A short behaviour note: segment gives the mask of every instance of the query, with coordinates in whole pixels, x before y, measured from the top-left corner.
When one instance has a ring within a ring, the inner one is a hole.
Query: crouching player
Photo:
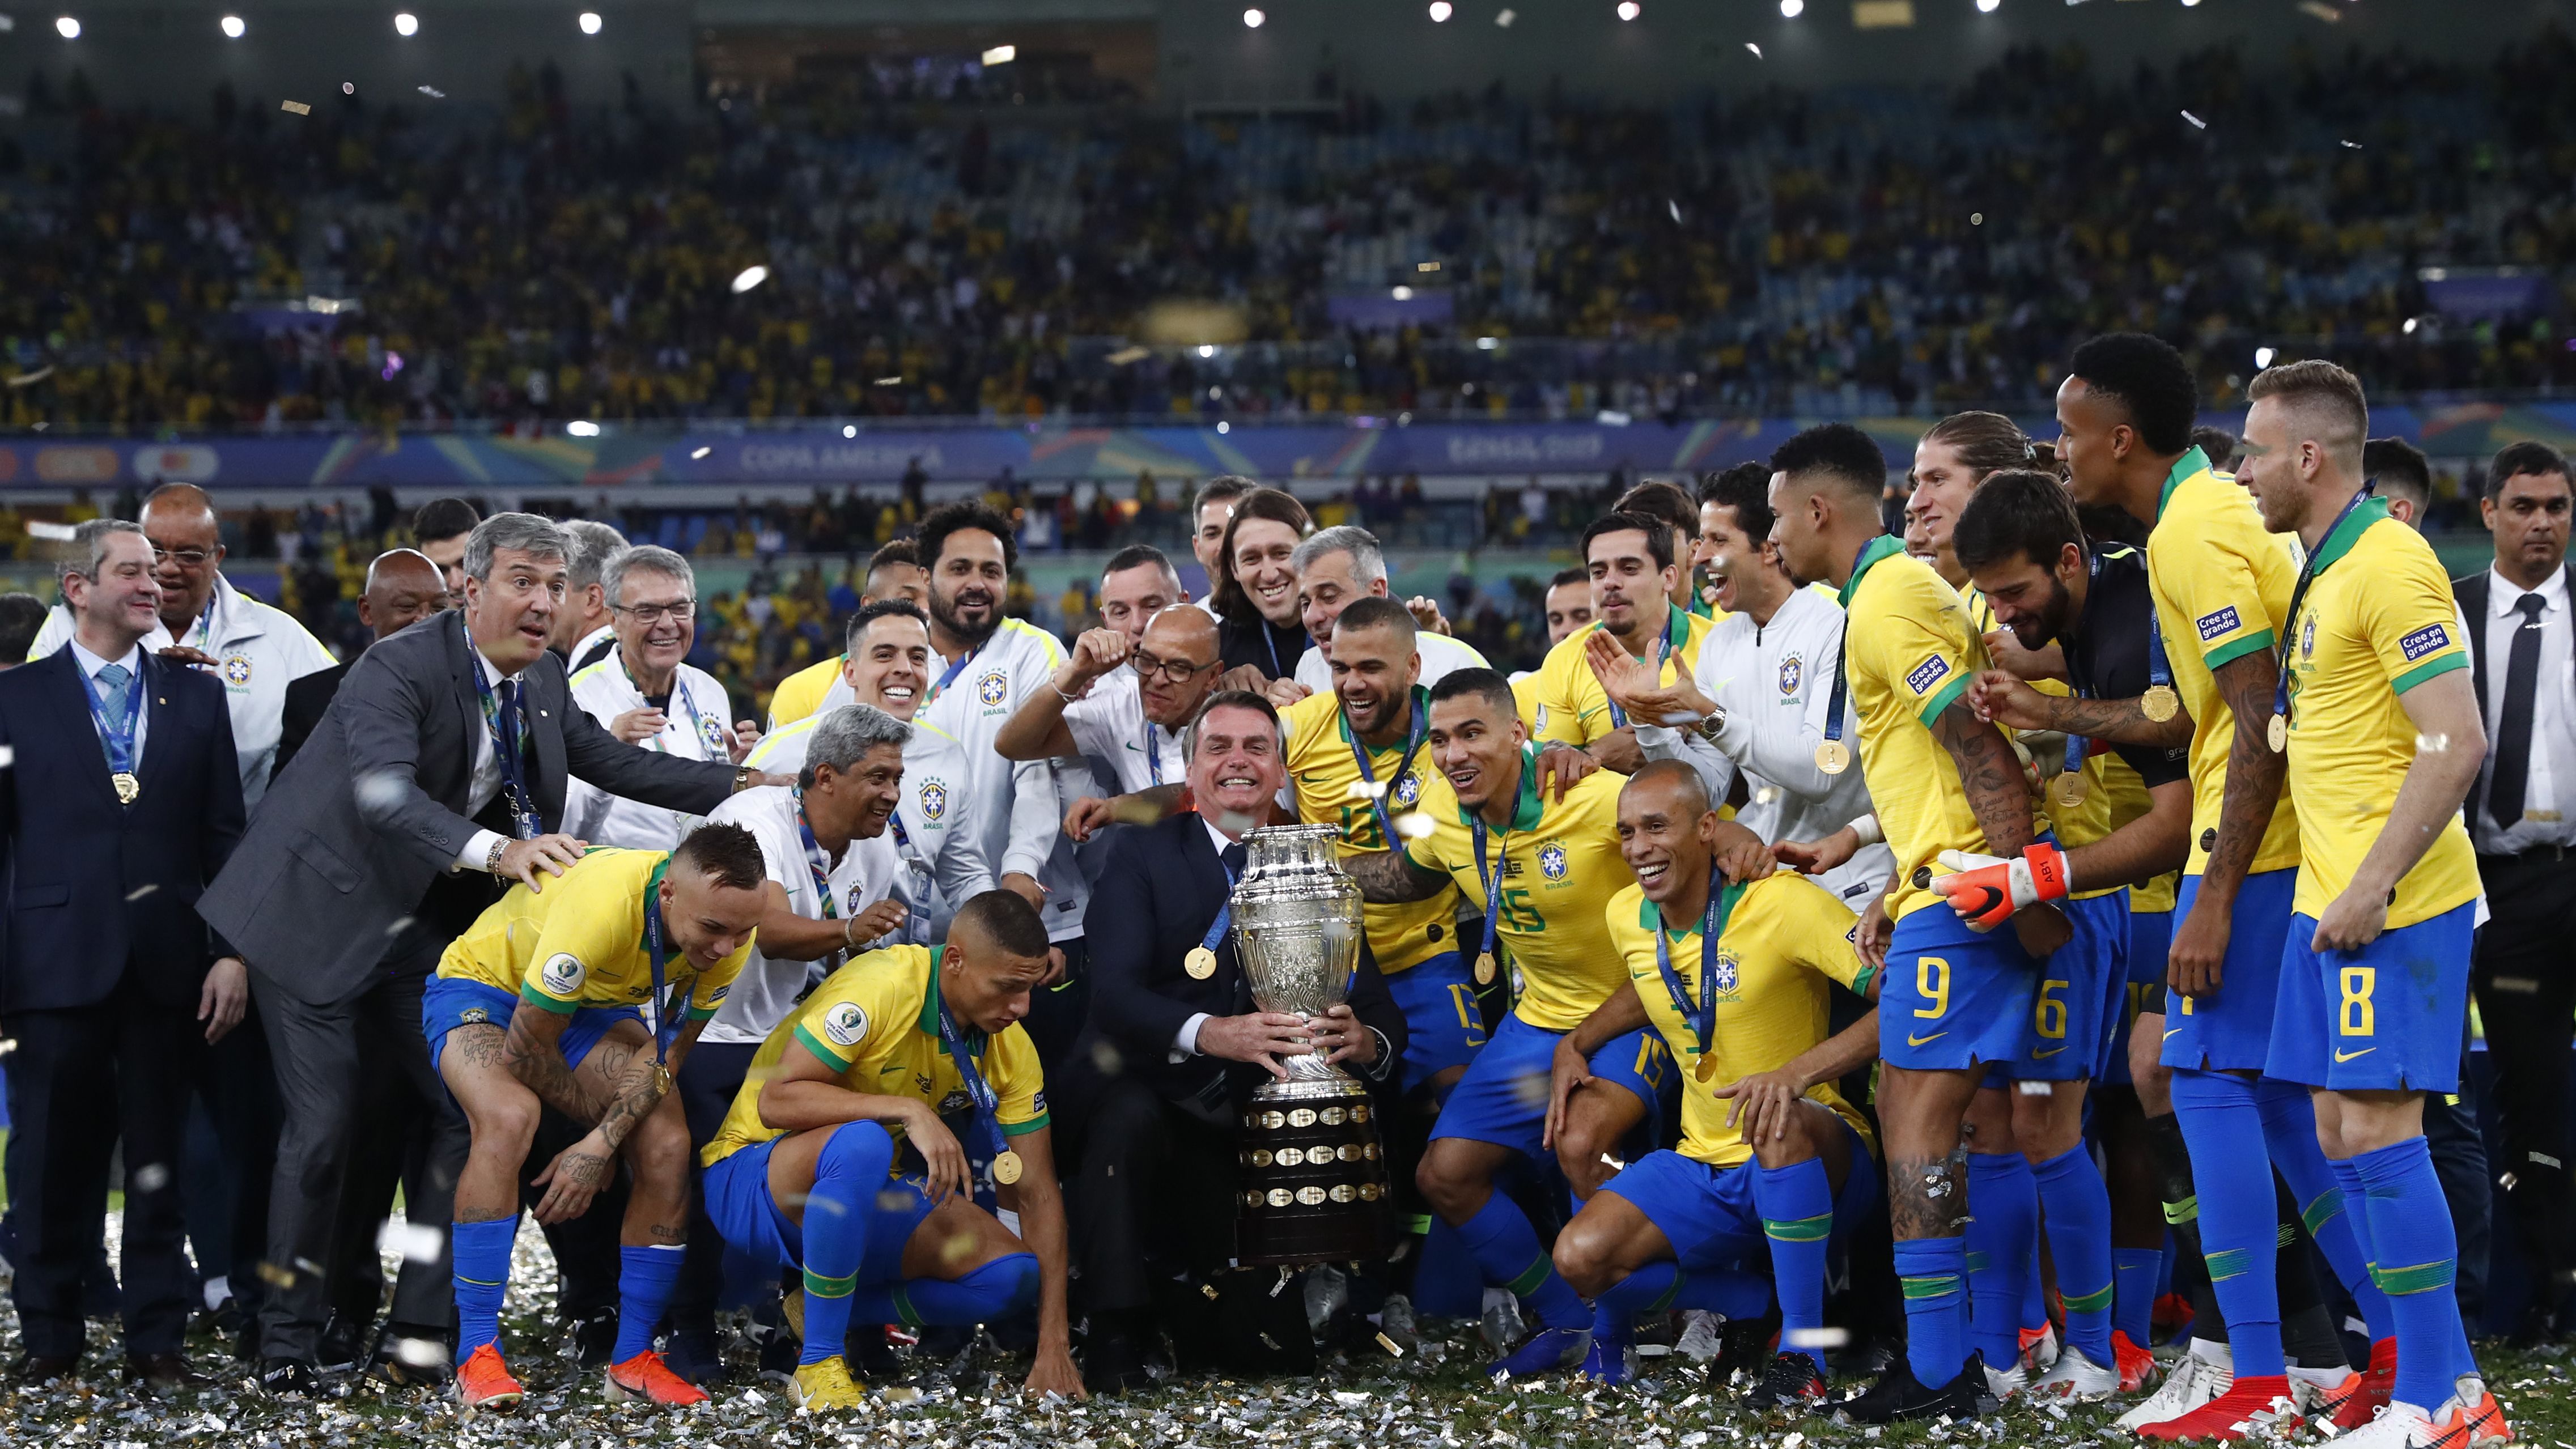
[[[456,1395],[467,1406],[507,1412],[524,1397],[498,1349],[498,1323],[517,1227],[520,1175],[545,1105],[594,1127],[539,1174],[541,1223],[580,1217],[624,1158],[633,1178],[621,1234],[619,1333],[607,1375],[607,1396],[686,1405],[708,1397],[672,1372],[652,1349],[652,1337],[681,1268],[687,1215],[689,1133],[671,1079],[742,969],[765,906],[763,861],[755,838],[737,825],[698,826],[673,852],[590,850],[539,891],[515,885],[447,949],[422,998],[423,1027],[431,1060],[468,1120],[472,1146],[456,1188],[452,1243],[459,1332]],[[647,1026],[638,1007],[654,1000],[660,1031]]]
[[[1683,1066],[1682,1147],[1654,1152],[1612,1177],[1556,1239],[1554,1264],[1576,1291],[1595,1298],[1602,1322],[1677,1307],[1742,1319],[1763,1316],[1776,1285],[1782,1328],[1781,1349],[1749,1399],[1753,1407],[1804,1409],[1827,1394],[1820,1343],[1829,1245],[1865,1216],[1878,1191],[1867,1126],[1833,1082],[1877,1056],[1877,1010],[1828,1039],[1828,979],[1875,998],[1875,979],[1853,945],[1855,914],[1814,882],[1792,873],[1727,885],[1712,860],[1719,822],[1697,772],[1678,760],[1648,763],[1621,791],[1616,825],[1623,855],[1638,881],[1612,898],[1605,915],[1630,980],[1596,1013],[1557,1045],[1553,1074],[1554,1111],[1588,1075],[1588,1051],[1614,1034],[1650,1024]]]
[[[843,1353],[849,1322],[968,1325],[996,1320],[1036,1299],[1040,1333],[1028,1390],[1084,1396],[1071,1356],[1066,1301],[1067,1236],[1037,1055],[1022,1026],[1032,989],[1049,971],[1047,928],[1030,905],[1007,889],[973,896],[956,915],[943,948],[904,946],[864,954],[831,975],[763,1043],[722,1127],[703,1151],[706,1210],[728,1244],[764,1264],[803,1273],[797,1393],[807,1409],[849,1408],[862,1402]],[[951,1111],[970,1111],[1002,1203],[1019,1213],[1027,1243],[975,1204],[968,1153],[941,1118]],[[901,1145],[919,1154],[922,1171],[897,1173]]]

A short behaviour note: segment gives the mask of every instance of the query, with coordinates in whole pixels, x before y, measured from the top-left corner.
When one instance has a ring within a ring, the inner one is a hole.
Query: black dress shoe
[[[432,1330],[390,1323],[380,1332],[366,1369],[367,1376],[379,1382],[399,1386],[443,1387],[453,1379],[453,1353],[444,1328]]]
[[[124,1373],[129,1382],[140,1383],[157,1392],[210,1388],[212,1380],[193,1369],[183,1355],[176,1353],[129,1353],[124,1360]]]
[[[1095,1394],[1117,1394],[1151,1387],[1143,1350],[1138,1341],[1122,1329],[1096,1330],[1091,1336],[1084,1359],[1083,1370],[1085,1386]]]
[[[258,1388],[272,1397],[315,1397],[319,1391],[319,1380],[312,1365],[304,1361],[288,1358],[269,1358],[262,1361],[258,1377]]]
[[[78,1362],[77,1356],[41,1355],[30,1353],[20,1357],[10,1365],[9,1374],[12,1379],[23,1384],[37,1385],[73,1377],[76,1373]]]

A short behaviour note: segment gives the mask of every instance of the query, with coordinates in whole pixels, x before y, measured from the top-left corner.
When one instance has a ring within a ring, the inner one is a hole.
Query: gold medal
[[[1020,1181],[1024,1172],[1024,1163],[1015,1151],[1005,1150],[993,1159],[991,1166],[991,1175],[994,1183],[1005,1186],[1013,1185]]]
[[[671,1091],[673,1084],[673,1076],[667,1064],[657,1061],[653,1069],[653,1080],[656,1097],[665,1096]]]
[[[2170,721],[2179,711],[2179,702],[2177,692],[2169,685],[2158,684],[2149,686],[2142,697],[2141,710],[2147,720],[2159,723]]]
[[[2057,797],[2062,807],[2071,808],[2080,806],[2088,795],[2089,784],[2081,769],[2062,771],[2057,780]]]
[[[121,804],[132,804],[139,795],[139,781],[136,775],[130,772],[118,772],[112,775],[112,783],[116,794]]]
[[[1702,1054],[1694,1066],[1693,1071],[1695,1080],[1704,1083],[1712,1079],[1717,1065],[1714,1055]]]
[[[1814,752],[1815,763],[1820,771],[1829,775],[1838,776],[1849,768],[1851,761],[1851,752],[1849,746],[1840,740],[1827,740],[1818,744]]]
[[[2288,722],[2286,716],[2277,713],[2271,717],[2268,725],[2267,738],[2270,749],[2276,753],[2285,752],[2288,735]]]
[[[1474,967],[1475,982],[1479,985],[1489,985],[1494,981],[1497,969],[1495,957],[1491,952],[1481,952],[1477,958]]]
[[[1185,958],[1185,970],[1190,977],[1197,980],[1208,980],[1214,975],[1217,963],[1216,954],[1210,949],[1204,946],[1191,949]]]

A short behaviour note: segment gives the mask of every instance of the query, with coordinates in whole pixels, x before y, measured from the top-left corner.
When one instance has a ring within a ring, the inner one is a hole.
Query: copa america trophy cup
[[[1287,1078],[1266,1080],[1256,1089],[1244,1117],[1242,1210],[1238,1225],[1237,1261],[1248,1264],[1294,1265],[1377,1256],[1383,1249],[1386,1167],[1366,1086],[1317,1055],[1282,1058]],[[1364,940],[1359,887],[1335,860],[1338,829],[1327,824],[1259,828],[1246,834],[1247,866],[1232,895],[1232,931],[1255,1004],[1263,1011],[1315,1017],[1345,1000]]]

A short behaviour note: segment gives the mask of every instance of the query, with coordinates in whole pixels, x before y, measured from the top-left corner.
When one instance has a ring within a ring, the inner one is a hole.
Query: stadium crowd
[[[960,1349],[990,1326],[1040,1393],[1120,1393],[1169,1376],[1307,1374],[1330,1349],[1408,1351],[1433,1318],[1481,1322],[1496,1376],[1629,1381],[1651,1336],[1742,1410],[1892,1423],[2116,1396],[2147,1443],[2317,1430],[2355,1449],[2497,1449],[2512,1433],[2474,1353],[2492,1194],[2510,1205],[2526,1342],[2570,1328],[2568,823],[2576,814],[2567,459],[2536,442],[2497,453],[2481,489],[2494,565],[2450,581],[2419,532],[2431,491],[2421,454],[2369,432],[2364,385],[2322,360],[2259,373],[2242,437],[2201,431],[2189,360],[2149,334],[2107,333],[2067,355],[2052,444],[1986,411],[1944,416],[1897,471],[1864,431],[1819,424],[1756,464],[1609,498],[1540,600],[1549,646],[1531,670],[1499,671],[1434,598],[1397,595],[1376,534],[1243,478],[1208,479],[1103,563],[1070,643],[1011,614],[1023,521],[979,498],[923,510],[797,625],[827,641],[753,712],[694,657],[717,616],[686,556],[593,521],[377,501],[350,649],[233,586],[213,499],[179,483],[77,527],[60,560],[61,602],[0,598],[9,944],[0,972],[9,1110],[7,1252],[27,1383],[75,1378],[105,1316],[130,1381],[169,1393],[233,1354],[265,1395],[314,1396],[351,1373],[509,1413],[557,1345],[612,1399],[681,1407],[754,1372],[829,1413],[908,1373],[897,1339]],[[1356,963],[1331,1002],[1281,1010],[1233,919],[1236,884],[1283,849],[1327,850],[1361,895]],[[562,1286],[534,1342],[500,1318],[523,1214],[548,1238]],[[2461,1102],[2472,995],[2482,1006],[2505,1157],[2491,1174]],[[382,1282],[375,1244],[400,1190],[402,1269]],[[110,1181],[124,1189],[119,1258],[101,1252]]]
[[[2365,54],[2291,57],[2286,81],[2256,81],[2227,53],[2124,74],[2074,53],[2023,49],[1950,87],[1745,95],[1654,109],[1486,94],[1395,108],[1352,96],[1330,117],[1174,120],[1103,100],[1015,121],[1009,110],[808,88],[720,95],[685,114],[573,108],[552,73],[518,74],[498,116],[404,98],[329,97],[305,118],[224,91],[197,117],[99,107],[79,83],[30,91],[28,117],[0,146],[0,342],[15,370],[0,422],[128,431],[306,424],[536,424],[569,418],[1524,416],[1921,413],[2044,404],[2073,341],[2108,326],[2143,326],[2183,348],[2212,403],[2240,402],[2258,348],[2346,363],[2379,395],[2565,393],[2576,374],[2551,287],[2576,254],[2576,133],[2547,96],[2572,47],[2555,29],[2483,67]],[[2490,317],[2444,312],[2422,268],[2523,268],[2542,285]],[[1131,348],[1166,301],[1222,312],[1208,347]],[[1353,297],[1381,307],[1401,287],[1426,311],[1336,322]],[[2104,185],[2033,185],[2081,171]],[[355,310],[290,311],[319,296]]]

